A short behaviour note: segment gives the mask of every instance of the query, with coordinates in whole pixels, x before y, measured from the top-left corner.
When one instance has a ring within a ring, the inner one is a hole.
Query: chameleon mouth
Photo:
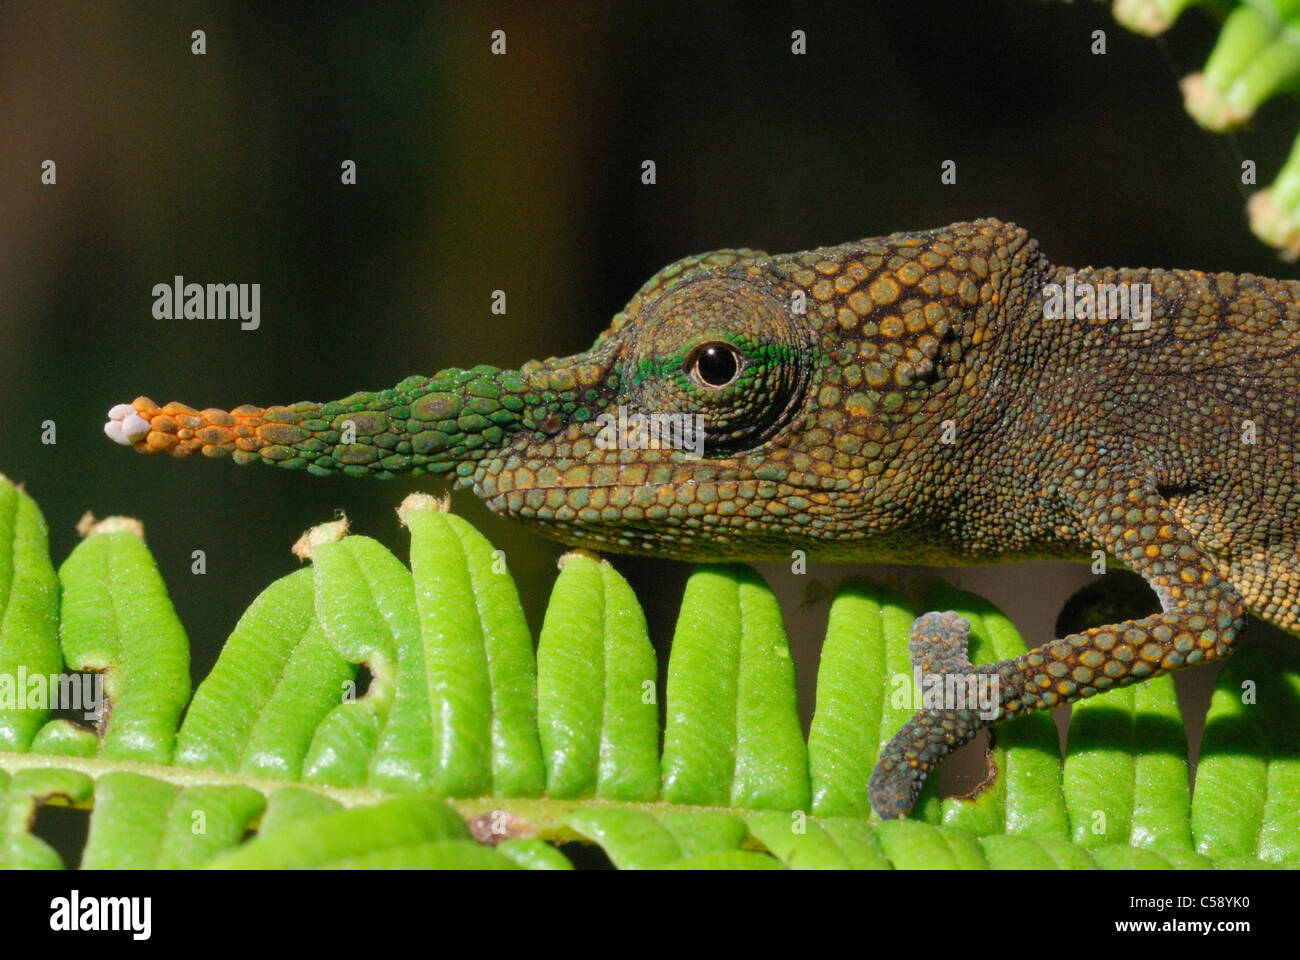
[[[145,453],[165,453],[174,457],[232,457],[241,464],[259,460],[276,466],[305,468],[313,472],[379,476],[401,473],[451,473],[456,486],[472,489],[494,512],[538,524],[551,537],[574,545],[641,554],[657,552],[682,559],[746,557],[759,551],[746,542],[745,524],[760,504],[768,522],[811,509],[829,522],[844,514],[844,506],[832,503],[824,492],[731,475],[738,465],[720,461],[680,460],[680,450],[638,450],[639,463],[618,462],[619,450],[604,451],[611,458],[599,463],[562,453],[581,439],[582,423],[574,419],[552,437],[558,454],[546,459],[517,460],[516,434],[494,433],[476,445],[469,434],[450,446],[443,439],[413,455],[398,444],[415,442],[423,430],[411,435],[408,416],[401,432],[380,433],[385,423],[391,431],[401,418],[379,419],[378,406],[415,408],[427,393],[400,405],[366,395],[358,402],[199,410],[176,402],[161,406],[145,397],[111,408],[104,430],[113,441]],[[420,408],[430,413],[436,403],[455,410],[454,404],[439,399]],[[385,443],[394,451],[388,458],[377,456]],[[808,537],[806,528],[790,533],[795,540]],[[463,414],[454,423],[475,427]],[[531,442],[540,424],[526,432]],[[349,420],[357,436],[348,436]]]

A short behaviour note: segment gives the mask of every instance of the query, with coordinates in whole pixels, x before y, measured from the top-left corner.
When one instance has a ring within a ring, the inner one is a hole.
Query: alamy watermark
[[[82,896],[79,890],[73,888],[67,897],[55,897],[50,902],[50,930],[57,932],[129,932],[134,940],[148,940],[151,936],[152,897],[146,896],[97,897]]]
[[[628,414],[625,405],[619,405],[617,415],[605,413],[598,416],[595,421],[601,428],[595,439],[596,448],[603,450],[622,449],[640,450],[655,449],[677,449],[686,451],[687,459],[700,459],[703,454],[705,438],[705,417],[701,414],[674,413]]]
[[[1078,281],[1070,274],[1064,284],[1052,283],[1046,284],[1043,289],[1043,315],[1046,320],[1092,319],[1133,321],[1133,330],[1147,330],[1151,324],[1152,289],[1150,283],[1115,283]]]
[[[25,666],[20,665],[15,673],[0,673],[0,710],[55,710],[75,713],[80,711],[87,722],[98,723],[104,708],[103,675],[98,673],[66,673],[56,674],[28,673]]]
[[[260,283],[185,283],[183,276],[176,275],[172,283],[158,283],[151,289],[154,300],[152,314],[155,319],[164,320],[194,319],[205,320],[241,319],[241,330],[256,330],[260,325]]]
[[[895,674],[890,681],[895,688],[890,701],[893,708],[903,710],[975,710],[981,719],[988,721],[996,719],[1000,706],[1000,689],[999,676],[995,673],[928,673],[917,665],[911,674]]]

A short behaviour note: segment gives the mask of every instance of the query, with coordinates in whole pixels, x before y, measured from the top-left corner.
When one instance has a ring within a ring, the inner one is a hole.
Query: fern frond
[[[410,867],[564,869],[571,866],[558,844],[597,844],[619,868],[767,869],[1251,867],[1300,864],[1300,756],[1290,734],[1300,720],[1300,659],[1247,644],[1219,679],[1193,793],[1180,712],[1169,676],[1076,705],[1065,759],[1051,717],[1038,714],[1001,727],[989,757],[991,779],[973,798],[940,797],[931,785],[910,820],[879,822],[866,801],[866,783],[878,752],[912,712],[912,673],[906,645],[915,610],[898,595],[861,579],[843,583],[832,600],[809,737],[801,735],[793,664],[776,598],[754,570],[737,566],[698,568],[687,583],[663,691],[640,603],[612,564],[586,553],[567,554],[553,590],[535,653],[503,555],[467,523],[427,497],[408,502],[401,513],[412,538],[409,567],[380,544],[334,523],[313,529],[300,548],[312,564],[269,585],[241,617],[214,668],[188,701],[188,645],[138,528],[118,520],[91,527],[55,578],[40,511],[24,492],[3,481],[0,492],[0,867],[58,868],[59,854],[30,831],[41,803],[91,810],[82,868]],[[1009,621],[987,601],[935,581],[920,593],[922,607],[957,610],[971,622],[971,661],[985,663],[1018,655],[1026,646]],[[94,727],[50,715],[60,677],[100,677],[109,700]],[[52,676],[54,694],[29,701],[16,680]]]

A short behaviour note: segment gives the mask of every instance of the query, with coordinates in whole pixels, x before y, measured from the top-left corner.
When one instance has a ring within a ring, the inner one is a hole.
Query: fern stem
[[[212,786],[244,786],[269,795],[277,790],[290,787],[315,792],[332,799],[347,807],[373,805],[404,794],[365,788],[343,788],[297,781],[293,782],[212,771],[127,761],[0,752],[0,770],[12,774],[25,770],[56,768],[79,772],[95,780],[109,773],[130,772],[152,777],[179,787]],[[532,837],[555,842],[587,841],[564,821],[573,812],[600,809],[614,809],[645,812],[657,816],[666,813],[710,812],[727,814],[745,820],[759,811],[727,807],[690,806],[665,802],[622,802],[590,798],[563,800],[548,798],[509,798],[486,796],[467,798],[450,798],[448,802],[474,828],[476,821],[487,821],[504,812],[506,822],[513,824],[509,838]],[[71,802],[65,797],[51,796],[46,802],[75,809],[93,809],[93,800]],[[742,846],[747,849],[765,849],[751,837]]]

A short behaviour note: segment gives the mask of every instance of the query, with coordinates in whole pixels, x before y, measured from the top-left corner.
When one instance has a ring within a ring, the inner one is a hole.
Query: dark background
[[[102,435],[107,408],[141,394],[203,407],[331,399],[449,366],[518,363],[584,350],[642,281],[677,257],[726,245],[788,250],[991,215],[1027,226],[1056,263],[1180,267],[1297,275],[1248,233],[1235,151],[1258,161],[1261,185],[1281,166],[1297,123],[1292,102],[1273,103],[1233,142],[1200,131],[1183,111],[1176,78],[1203,64],[1217,27],[1195,10],[1162,42],[1127,34],[1098,2],[913,2],[828,4],[804,11],[744,4],[312,4],[298,10],[230,4],[6,3],[0,14],[0,440],[0,471],[25,484],[47,515],[56,564],[69,553],[82,512],[139,516],[193,645],[195,679],[204,676],[241,611],[266,584],[299,565],[288,549],[302,530],[346,510],[354,528],[407,555],[393,510],[409,491],[439,486],[428,479],[376,482],[136,455]],[[990,594],[1039,644],[1070,589],[1089,578],[1085,567],[1043,565],[962,572],[962,582]],[[261,283],[262,328],[244,333],[235,321],[154,321],[152,287],[179,274],[192,281]],[[457,493],[453,506],[505,550],[536,632],[561,549]],[[807,709],[826,603],[799,609],[809,580],[832,584],[845,570],[815,567],[802,579],[778,563],[763,568],[788,610]],[[665,561],[621,559],[664,649],[689,567]],[[507,31],[507,56],[489,54],[490,32]],[[508,315],[489,313],[491,290],[507,292]],[[58,185],[40,185],[44,159],[57,161]],[[791,30],[807,32],[808,54],[791,55]],[[357,186],[340,184],[340,163],[357,162]],[[957,185],[940,184],[940,163],[957,161]],[[206,30],[207,55],[190,54],[192,30]],[[207,552],[207,575],[190,574],[192,550]],[[57,445],[41,444],[41,421],[57,422]],[[639,182],[644,159],[657,162],[657,185]],[[1092,30],[1106,30],[1107,54],[1091,54]]]

